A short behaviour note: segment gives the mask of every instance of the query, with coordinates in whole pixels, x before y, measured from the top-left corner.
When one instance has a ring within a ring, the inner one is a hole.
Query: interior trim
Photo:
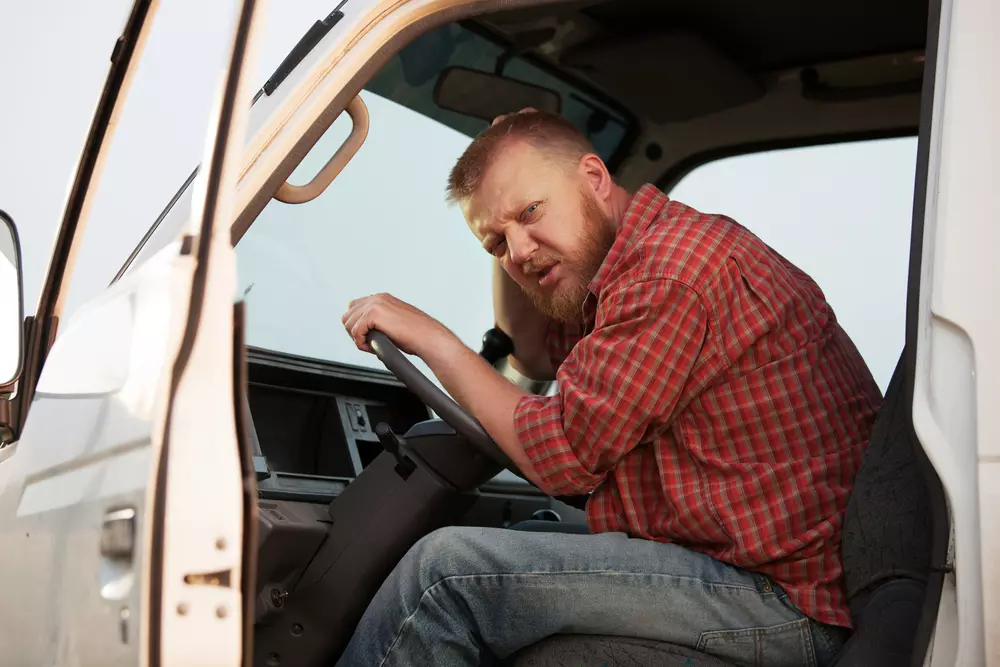
[[[287,181],[280,186],[273,197],[286,204],[299,204],[311,201],[320,196],[340,173],[363,145],[368,135],[370,124],[370,118],[367,106],[359,94],[347,106],[346,110],[352,121],[352,129],[348,137],[309,183],[302,185],[293,185]]]
[[[637,116],[626,106],[589,82],[566,71],[561,70],[533,53],[517,53],[517,56],[546,73],[570,84],[620,115],[625,122],[626,132],[619,146],[606,162],[609,172],[614,173],[631,151],[641,134],[641,124]],[[508,50],[513,48],[513,44],[501,34],[484,25],[470,20],[458,21],[464,29]]]
[[[910,417],[908,424],[912,441],[919,442],[913,424],[913,409],[921,297],[922,262],[924,245],[924,229],[927,207],[934,122],[935,101],[939,55],[942,9],[942,0],[929,0],[929,9],[926,54],[921,102],[912,219],[907,293],[904,359],[904,404]],[[945,575],[949,568],[947,560],[950,535],[950,521],[948,505],[942,482],[921,446],[915,454],[926,481],[932,518],[930,568],[923,607],[915,635],[910,667],[921,667],[930,648],[940,607]]]
[[[243,637],[242,660],[244,667],[252,667],[253,661],[254,625],[256,596],[258,556],[258,490],[253,460],[254,450],[252,439],[247,426],[253,422],[245,396],[248,389],[248,366],[245,342],[245,302],[239,301],[233,305],[233,394],[237,436],[240,448],[240,459],[243,482],[243,531],[241,579],[243,618]]]

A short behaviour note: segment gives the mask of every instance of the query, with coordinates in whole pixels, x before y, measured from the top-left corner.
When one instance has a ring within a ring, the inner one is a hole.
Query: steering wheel
[[[419,370],[384,333],[372,329],[366,337],[366,341],[380,361],[409,389],[458,433],[465,438],[482,453],[520,477],[524,476],[477,420]]]

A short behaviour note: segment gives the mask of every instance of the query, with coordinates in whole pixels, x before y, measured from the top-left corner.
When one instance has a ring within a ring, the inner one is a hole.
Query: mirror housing
[[[441,108],[491,122],[498,116],[518,111],[527,107],[556,114],[561,113],[562,99],[560,93],[551,89],[483,71],[455,66],[444,69],[438,77],[433,93],[434,102]]]
[[[22,266],[20,246],[16,226],[8,214],[0,209],[0,394],[12,394],[12,386],[19,379],[23,358],[23,324],[24,320]]]

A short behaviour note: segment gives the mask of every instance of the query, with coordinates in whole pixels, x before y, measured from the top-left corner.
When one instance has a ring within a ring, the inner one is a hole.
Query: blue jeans
[[[364,614],[338,665],[344,667],[434,665],[438,667],[477,666],[507,656],[552,634],[606,634],[658,640],[693,647],[739,665],[826,667],[844,642],[846,631],[814,622],[792,605],[782,590],[766,578],[675,545],[631,538],[622,533],[576,534],[469,527],[451,527],[435,531],[415,544],[387,578]]]

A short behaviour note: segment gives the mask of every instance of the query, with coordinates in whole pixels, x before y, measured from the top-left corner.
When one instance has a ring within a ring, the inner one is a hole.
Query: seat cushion
[[[895,579],[882,584],[871,593],[864,595],[862,610],[857,620],[857,630],[841,651],[835,662],[836,667],[867,667],[879,665],[909,665],[921,614],[926,588],[925,583],[909,579]]]
[[[503,664],[508,667],[674,667],[733,667],[732,664],[682,646],[651,640],[599,635],[554,635],[522,650]]]

